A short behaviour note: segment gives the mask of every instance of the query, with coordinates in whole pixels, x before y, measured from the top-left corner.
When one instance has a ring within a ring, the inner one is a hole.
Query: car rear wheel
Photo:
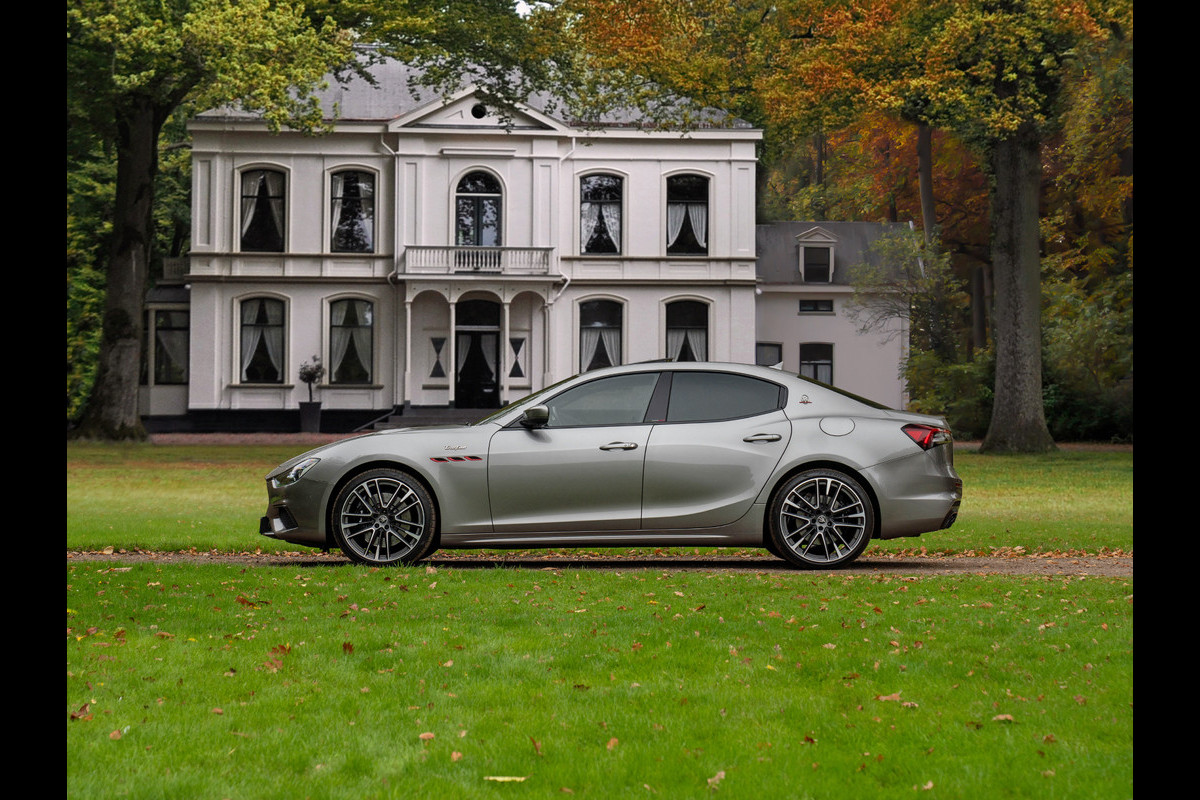
[[[874,529],[874,511],[869,495],[859,482],[844,473],[829,469],[814,469],[796,475],[780,487],[771,503],[769,535],[779,555],[793,564],[805,568],[834,567],[848,563],[858,557],[867,545]]]
[[[435,509],[431,496],[421,483],[406,473],[392,469],[375,469],[357,475],[341,489],[334,502],[331,521],[338,544],[347,557],[359,563],[375,565],[412,564],[429,553],[435,538],[437,522]]]

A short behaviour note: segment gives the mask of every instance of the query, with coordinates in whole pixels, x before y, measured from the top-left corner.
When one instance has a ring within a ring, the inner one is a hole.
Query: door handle
[[[783,437],[779,434],[759,433],[744,437],[743,441],[748,443],[763,442],[773,442],[778,441]]]
[[[639,445],[635,442],[614,442],[600,446],[599,449],[607,451],[612,450],[629,450],[636,449]]]

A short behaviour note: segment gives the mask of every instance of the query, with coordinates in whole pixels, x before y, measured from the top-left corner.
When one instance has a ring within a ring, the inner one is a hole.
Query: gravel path
[[[1060,555],[960,556],[905,555],[901,556],[868,555],[839,570],[812,570],[811,574],[923,576],[952,575],[1005,575],[1133,577],[1133,556]],[[420,564],[433,568],[484,569],[504,568],[549,570],[566,569],[761,572],[802,574],[782,561],[768,556],[736,551],[729,555],[679,556],[573,555],[532,555],[525,553],[498,556],[467,551],[439,551]],[[96,552],[67,551],[67,563],[90,562],[185,564],[225,564],[249,566],[288,566],[302,568],[343,565],[350,562],[339,553],[313,550],[303,552],[271,553],[151,552],[138,551]]]

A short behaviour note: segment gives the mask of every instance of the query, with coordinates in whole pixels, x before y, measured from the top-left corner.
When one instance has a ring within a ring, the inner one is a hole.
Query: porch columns
[[[449,354],[448,358],[450,369],[448,403],[451,408],[455,408],[457,374],[458,370],[456,348],[457,343],[456,324],[456,300],[449,298]]]
[[[500,379],[499,383],[500,389],[499,404],[501,408],[508,403],[508,391],[509,375],[511,371],[510,356],[511,345],[510,340],[510,299],[505,299],[502,303],[502,327],[500,347],[501,356],[500,361]]]
[[[405,408],[411,406],[412,360],[412,299],[405,299],[405,350],[404,373],[404,385],[402,403]]]

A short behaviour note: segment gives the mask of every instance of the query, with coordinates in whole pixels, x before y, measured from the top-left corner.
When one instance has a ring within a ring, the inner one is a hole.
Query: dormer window
[[[805,283],[832,283],[832,264],[833,250],[831,246],[819,245],[805,245],[800,248],[801,252],[800,267],[802,277]]]

